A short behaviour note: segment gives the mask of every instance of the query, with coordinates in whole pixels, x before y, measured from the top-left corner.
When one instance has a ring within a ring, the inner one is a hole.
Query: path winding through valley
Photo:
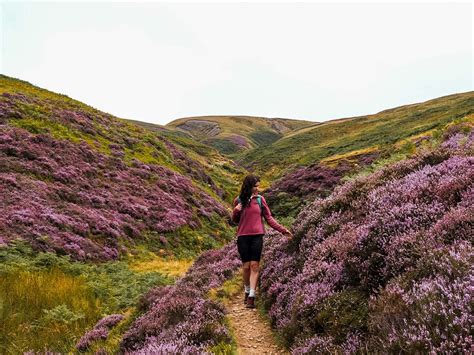
[[[228,316],[229,321],[234,333],[237,344],[237,354],[241,355],[248,354],[289,354],[287,351],[277,346],[273,337],[270,327],[260,315],[258,309],[247,309],[243,303],[243,292],[233,297],[227,306]]]

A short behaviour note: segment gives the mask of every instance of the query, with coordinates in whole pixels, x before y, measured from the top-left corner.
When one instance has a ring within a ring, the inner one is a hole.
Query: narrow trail
[[[232,298],[227,306],[228,318],[236,339],[237,345],[237,354],[289,354],[286,350],[279,348],[275,343],[270,327],[259,313],[257,309],[247,309],[243,303],[243,293],[239,293]]]

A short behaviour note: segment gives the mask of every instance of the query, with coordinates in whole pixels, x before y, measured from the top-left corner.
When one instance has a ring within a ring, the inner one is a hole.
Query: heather
[[[83,263],[72,260],[69,256],[59,256],[53,253],[34,252],[30,245],[20,240],[14,240],[8,248],[0,246],[0,297],[2,304],[0,311],[0,352],[13,353],[30,350],[41,351],[44,347],[64,353],[70,351],[86,330],[106,315],[121,313],[127,315],[127,320],[122,327],[126,327],[136,316],[136,305],[140,297],[153,287],[172,283],[173,279],[167,278],[155,270],[147,272],[136,272],[129,267],[126,262],[107,262],[99,264]],[[117,346],[121,334],[125,329],[117,329],[118,333],[114,335],[117,345],[109,345],[110,350]],[[26,330],[19,333],[18,329]]]
[[[301,167],[285,175],[281,178],[273,183],[265,192],[266,199],[272,207],[272,211],[276,216],[295,217],[304,205],[317,198],[327,197],[344,176],[351,173],[372,163],[377,157],[378,153],[368,153],[347,159],[341,159],[333,166],[327,164],[315,163],[305,167]]]
[[[230,238],[225,219],[227,214],[222,201],[232,198],[235,188],[231,183],[240,170],[212,149],[166,130],[155,131],[143,129],[64,96],[41,89],[22,81],[2,76],[0,82],[0,187],[2,191],[0,226],[0,243],[4,244],[18,238],[28,241],[36,251],[48,251],[63,255],[70,255],[76,260],[106,261],[119,259],[141,246],[157,253],[189,258],[205,250],[221,245]]]
[[[92,330],[83,335],[76,346],[79,351],[83,351],[87,349],[91,344],[91,343],[100,339],[107,339],[109,333],[109,329],[113,328],[117,324],[124,319],[124,316],[120,314],[112,314],[102,319],[96,324]]]
[[[124,335],[121,344],[121,351],[136,353],[201,353],[206,352],[211,348],[232,342],[232,337],[226,326],[224,305],[207,297],[207,293],[213,288],[220,287],[239,267],[241,263],[237,255],[235,243],[230,243],[223,248],[205,252],[199,256],[184,277],[171,286],[153,288],[141,298],[139,305],[144,314],[138,318]]]
[[[77,143],[86,142],[94,149],[105,154],[119,156],[128,164],[135,159],[144,163],[165,166],[180,174],[190,174],[197,184],[213,196],[233,192],[235,188],[232,182],[237,174],[242,173],[241,168],[231,173],[224,171],[220,163],[231,165],[232,161],[222,157],[214,150],[181,134],[161,126],[139,122],[132,124],[127,120],[120,119],[63,95],[54,93],[34,86],[24,81],[0,75],[0,123],[25,129],[34,134],[48,134],[59,140],[67,140]],[[175,158],[177,153],[186,155],[188,159]],[[188,168],[191,162],[192,171]],[[220,164],[214,164],[218,159]]]
[[[207,249],[220,239],[217,235],[209,235],[201,242],[197,239],[187,240],[178,232],[181,227],[201,228],[204,220],[213,227],[218,225],[227,212],[223,205],[195,186],[191,179],[158,165],[146,164],[135,159],[129,167],[120,159],[99,153],[89,147],[86,143],[78,144],[57,140],[46,134],[33,135],[23,130],[7,127],[0,136],[0,179],[4,193],[1,201],[0,232],[4,241],[19,237],[29,241],[36,250],[57,252],[70,255],[78,260],[108,260],[117,259],[128,250],[125,245],[132,245],[139,240],[154,239],[156,244],[170,245],[177,249],[181,247],[191,250]],[[160,242],[160,235],[170,243]]]
[[[370,174],[357,177],[337,186],[332,194],[326,198],[318,198],[299,214],[293,226],[295,237],[291,243],[275,235],[266,246],[261,277],[261,289],[263,301],[275,329],[284,337],[287,347],[297,354],[309,353],[402,352],[428,352],[467,353],[473,345],[471,332],[472,318],[471,300],[474,222],[474,185],[473,130],[466,133],[466,124],[462,129],[455,127],[447,129],[437,149],[421,149],[411,158],[387,165]]]

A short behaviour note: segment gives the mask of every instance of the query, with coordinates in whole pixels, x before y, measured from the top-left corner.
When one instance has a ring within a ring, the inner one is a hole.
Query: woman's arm
[[[234,210],[233,208],[232,217],[232,221],[236,223],[238,223],[240,219],[241,210],[241,206],[242,207],[240,203],[239,204],[236,197],[233,202]]]
[[[266,202],[265,197],[261,196],[263,211],[263,215],[268,224],[274,229],[278,231],[283,234],[289,234],[290,232],[288,229],[281,225],[272,217],[271,212]]]

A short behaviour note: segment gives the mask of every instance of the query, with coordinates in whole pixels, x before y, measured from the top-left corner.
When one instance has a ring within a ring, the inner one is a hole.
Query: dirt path
[[[288,352],[277,347],[276,345],[269,326],[260,315],[257,309],[247,309],[243,303],[243,292],[232,298],[227,306],[228,310],[228,318],[233,329],[238,348],[236,353],[241,354],[288,354]]]

